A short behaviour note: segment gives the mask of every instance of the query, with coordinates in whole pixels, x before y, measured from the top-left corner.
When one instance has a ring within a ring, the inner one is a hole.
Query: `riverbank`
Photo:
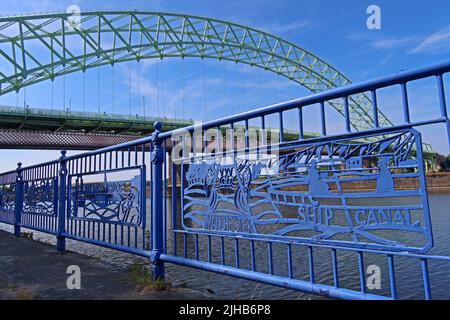
[[[198,299],[209,299],[206,295],[186,288],[170,287],[160,291],[150,285],[142,286],[135,278],[143,275],[135,273],[138,268],[116,268],[98,259],[69,251],[65,253],[57,253],[54,246],[26,238],[18,239],[8,232],[0,231],[0,300],[32,300],[36,299],[53,300],[59,299],[72,300],[101,300],[105,299],[142,300],[175,300]],[[68,267],[74,265],[79,266],[81,273],[81,290],[69,290],[66,283],[69,276],[66,272]]]

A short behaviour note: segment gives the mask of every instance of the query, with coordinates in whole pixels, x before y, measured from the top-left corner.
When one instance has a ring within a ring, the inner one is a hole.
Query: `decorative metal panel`
[[[2,185],[0,187],[0,212],[3,212],[14,213],[15,205],[15,183],[10,183],[12,184],[8,184]]]
[[[430,218],[423,161],[421,136],[413,129],[384,136],[374,136],[352,141],[340,140],[306,144],[294,144],[280,150],[280,155],[263,159],[244,155],[228,158],[187,161],[182,166],[183,188],[183,216],[182,223],[185,230],[218,234],[258,237],[265,239],[287,239],[291,241],[380,249],[425,252],[433,246]]]
[[[58,194],[58,185],[57,178],[50,178],[48,179],[44,179],[32,181],[28,181],[24,182],[23,212],[27,214],[53,216],[55,217],[57,212]]]
[[[134,167],[134,168],[122,170],[109,170],[86,174],[81,174],[69,176],[69,217],[84,220],[90,220],[108,222],[114,222],[137,226],[142,225],[144,217],[143,202],[143,196],[145,196],[145,181],[141,167]],[[87,182],[87,178],[100,175],[104,180],[101,182]],[[125,180],[117,180],[110,181],[109,176],[113,174],[120,176]],[[139,174],[132,177],[128,180],[123,178],[129,176],[133,172],[139,172]]]

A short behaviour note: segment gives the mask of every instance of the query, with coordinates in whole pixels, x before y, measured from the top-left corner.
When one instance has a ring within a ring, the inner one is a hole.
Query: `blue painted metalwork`
[[[21,236],[21,230],[20,226],[22,217],[23,207],[24,189],[22,173],[22,163],[19,162],[16,171],[17,173],[16,178],[15,193],[14,218],[14,234],[17,238]]]
[[[59,189],[58,226],[57,233],[57,250],[60,252],[65,251],[66,247],[66,238],[64,235],[66,232],[66,211],[67,205],[66,201],[67,193],[66,195],[67,175],[68,171],[67,169],[66,150],[61,150],[61,156],[59,160],[59,182],[60,180]]]
[[[244,237],[249,234],[262,235],[267,239],[287,238],[291,241],[308,242],[405,251],[428,252],[433,244],[423,161],[419,152],[422,147],[419,133],[413,129],[375,140],[367,135],[360,138],[371,138],[370,142],[335,141],[302,145],[300,150],[281,156],[277,159],[253,160],[241,155],[235,156],[232,164],[220,165],[221,159],[191,159],[182,166],[183,187],[183,226],[185,230],[197,232],[205,231],[220,234],[227,233]],[[392,237],[391,231],[414,234],[414,242],[421,238],[420,247],[401,242],[408,238],[403,234]],[[417,187],[412,190],[402,190],[394,185],[403,180],[415,180]],[[385,204],[400,198],[410,203],[399,206],[395,203]],[[297,145],[290,145],[288,149],[297,149]],[[313,231],[315,235],[302,235]],[[381,230],[385,231],[383,235],[376,234]]]
[[[17,224],[16,213],[16,188],[17,172],[10,172],[4,174],[0,176],[0,221],[6,223]]]
[[[143,256],[151,260],[154,278],[164,278],[164,263],[173,263],[306,292],[347,299],[402,299],[397,277],[399,260],[405,260],[421,269],[424,298],[432,299],[432,280],[428,264],[450,262],[450,257],[429,254],[433,241],[424,169],[421,135],[414,128],[437,123],[446,124],[450,144],[450,128],[442,75],[450,71],[450,62],[373,81],[353,85],[263,108],[179,130],[161,132],[162,124],[155,124],[155,135],[131,142],[67,157],[64,152],[59,160],[0,174],[0,221],[23,228],[54,234],[58,239],[57,250],[65,250],[65,239],[71,239]],[[324,106],[332,100],[343,99],[343,105],[352,95],[372,92],[373,129],[362,132],[349,132],[351,115],[346,113],[342,133],[328,136]],[[410,112],[407,83],[427,77],[436,77],[440,105],[439,116],[428,120],[413,121]],[[402,91],[401,107],[405,124],[381,128],[377,118],[378,111],[377,90],[393,86]],[[387,265],[388,292],[375,293],[366,286],[365,267],[372,255]],[[248,124],[260,120],[262,129],[266,129],[267,116],[277,116],[281,141],[267,145],[266,135],[256,147],[251,144]],[[220,150],[224,144],[219,140],[214,142],[218,150],[208,151],[207,129],[219,134],[224,127],[236,132],[238,123],[243,123],[246,130],[241,142],[232,140],[227,150]],[[307,120],[302,108],[314,104],[319,105],[322,136],[305,138],[302,125]],[[285,111],[298,111],[298,141],[284,141]],[[169,146],[188,143],[191,149],[180,162],[166,162]],[[342,270],[347,261],[337,259],[344,253],[356,260],[355,270]],[[416,186],[408,191],[400,187],[405,179],[416,180]],[[267,158],[258,157],[266,147],[271,151],[278,151],[279,155]],[[349,287],[342,275],[353,278],[356,286]],[[324,281],[322,274],[328,267],[329,281]],[[400,197],[408,203],[400,205],[395,201]],[[195,139],[199,132],[202,141]],[[147,197],[151,203],[147,209]]]
[[[104,175],[105,181],[100,183],[84,183],[84,179],[94,174],[89,174],[85,175],[81,174],[69,176],[69,208],[68,210],[70,219],[79,219],[87,221],[92,221],[99,220],[103,222],[109,222],[114,221],[135,226],[139,226],[145,218],[142,197],[142,189],[143,182],[141,173],[130,180],[114,181],[107,182],[107,177],[109,173],[124,173],[124,170],[108,170],[97,173]],[[135,167],[140,172],[142,172],[142,167]]]
[[[159,139],[159,135],[161,134],[162,127],[162,123],[157,122],[155,125],[155,133],[153,134],[154,148],[152,152],[153,185],[152,186],[152,246],[151,257],[153,276],[154,279],[160,279],[164,278],[164,263],[159,256],[164,252],[164,238],[165,230],[163,222],[165,213],[163,210],[163,204],[162,193],[163,187],[162,183],[163,179],[163,175],[164,153],[162,147],[163,140]]]

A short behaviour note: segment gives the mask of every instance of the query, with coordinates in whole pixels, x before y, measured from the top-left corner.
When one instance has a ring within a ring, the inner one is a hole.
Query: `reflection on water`
[[[261,284],[217,274],[210,273],[180,266],[167,265],[167,277],[174,286],[182,286],[201,291],[212,293],[214,298],[243,299],[322,299],[323,298],[286,289]],[[450,255],[450,221],[447,210],[450,206],[450,194],[430,194],[430,204],[435,246],[429,254],[444,255]],[[395,258],[395,269],[399,299],[423,299],[423,287],[420,260],[401,258]],[[124,269],[135,261],[145,261],[145,259],[131,255],[74,241],[68,241],[67,249],[98,258],[110,264],[112,268]],[[338,257],[340,285],[350,289],[359,290],[358,265],[357,255],[350,252],[338,251]],[[448,298],[450,289],[449,267],[448,263],[430,261],[429,265],[431,286],[434,299]],[[314,265],[317,282],[332,285],[331,260],[330,250],[315,250],[314,255]],[[308,256],[306,249],[299,246],[292,246],[293,269],[294,278],[309,281]],[[376,263],[381,269],[382,283],[382,290],[369,290],[370,293],[389,295],[390,290],[387,260],[385,256],[368,254],[364,256],[365,268]],[[208,260],[207,250],[208,242],[207,237],[200,237],[189,236],[187,240],[188,254],[190,258],[196,258],[195,250],[198,246],[198,258],[204,261]],[[287,255],[286,246],[274,244],[272,248],[273,256],[273,268],[276,275],[287,275]],[[255,264],[256,270],[262,272],[269,272],[267,248],[267,243],[255,242],[254,246],[256,259]],[[250,269],[252,265],[250,254],[251,242],[241,241],[239,250],[240,267]],[[234,241],[230,239],[225,241],[226,254],[225,259],[227,265],[234,265],[236,261],[234,254]],[[211,238],[212,251],[211,258],[213,262],[221,263],[220,238]],[[44,234],[34,232],[36,239],[42,241],[55,244],[54,237]],[[183,237],[177,236],[177,255],[183,255]],[[169,233],[168,238],[168,253],[173,254],[173,239]],[[1,225],[2,229],[12,230],[12,228]]]

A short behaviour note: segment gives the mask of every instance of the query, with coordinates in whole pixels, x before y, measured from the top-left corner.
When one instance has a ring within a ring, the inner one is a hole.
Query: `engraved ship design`
[[[329,142],[305,147],[300,150],[271,159],[263,161],[235,157],[232,164],[223,165],[214,163],[190,163],[185,176],[188,185],[184,190],[183,204],[184,220],[192,221],[194,226],[185,225],[186,229],[254,234],[268,234],[296,239],[301,238],[299,232],[311,231],[315,233],[309,240],[320,241],[332,239],[340,235],[351,236],[344,242],[359,243],[362,237],[371,242],[385,246],[402,247],[401,243],[373,232],[379,230],[399,230],[429,236],[431,231],[428,227],[428,207],[424,205],[424,190],[419,181],[418,187],[408,190],[399,188],[397,180],[406,179],[420,180],[422,171],[418,161],[413,155],[416,142],[415,132],[406,131],[395,136],[372,142],[356,143]],[[387,203],[400,197],[415,199],[414,203],[401,207]],[[425,210],[423,220],[412,216],[412,212]],[[375,204],[354,205],[354,202],[363,201]],[[235,205],[233,207],[219,206],[221,202]],[[241,226],[245,220],[245,229]],[[232,220],[223,222],[228,217]],[[231,229],[228,224],[235,224]],[[416,201],[422,198],[422,203]]]

